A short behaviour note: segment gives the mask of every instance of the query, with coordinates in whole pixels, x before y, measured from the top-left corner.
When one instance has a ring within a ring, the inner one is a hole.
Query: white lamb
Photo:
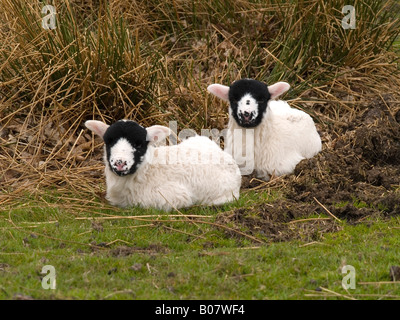
[[[112,205],[124,207],[135,205],[147,208],[151,207],[168,211],[174,208],[188,207],[196,204],[209,205],[220,205],[238,199],[241,182],[241,176],[239,168],[231,156],[222,150],[217,144],[206,137],[196,136],[188,139],[177,145],[154,147],[155,142],[160,142],[172,133],[169,128],[161,126],[151,126],[146,129],[133,121],[121,120],[110,126],[100,121],[90,120],[85,122],[86,127],[102,138],[105,142],[104,153],[106,183],[107,187],[106,198]]]
[[[280,100],[271,100],[278,97],[289,89],[290,85],[284,82],[279,82],[273,85],[269,86],[259,81],[250,79],[243,79],[234,82],[230,87],[218,84],[213,84],[208,87],[208,91],[218,97],[230,103],[228,129],[225,145],[225,149],[233,153],[243,173],[243,167],[238,155],[247,150],[246,158],[253,163],[257,177],[268,181],[272,175],[277,176],[292,173],[297,165],[301,160],[315,156],[322,148],[320,136],[311,117],[304,112],[290,107],[287,102]],[[255,138],[249,141],[239,135],[234,135],[239,131]]]

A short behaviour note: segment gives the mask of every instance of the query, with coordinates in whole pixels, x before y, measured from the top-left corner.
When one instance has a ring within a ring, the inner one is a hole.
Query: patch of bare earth
[[[250,177],[244,177],[242,189],[264,189],[278,187],[284,194],[284,199],[248,209],[237,209],[233,212],[218,215],[219,220],[236,224],[246,228],[252,233],[262,234],[271,241],[285,241],[295,239],[311,241],[316,240],[322,233],[335,231],[341,229],[338,220],[345,220],[350,223],[358,223],[372,216],[388,217],[400,214],[400,108],[391,102],[392,97],[387,97],[372,102],[355,120],[348,123],[342,122],[341,127],[324,133],[325,139],[322,151],[314,158],[301,161],[296,168],[294,174],[264,183]],[[323,213],[325,218],[315,216]]]

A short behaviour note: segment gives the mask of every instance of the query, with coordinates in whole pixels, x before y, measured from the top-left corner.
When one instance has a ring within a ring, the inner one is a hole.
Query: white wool
[[[151,207],[166,210],[191,206],[196,204],[209,205],[218,205],[238,199],[241,182],[241,175],[238,166],[230,155],[222,151],[217,144],[206,137],[197,136],[188,139],[177,145],[156,147],[149,145],[143,161],[134,174],[121,177],[112,172],[107,161],[105,171],[107,190],[106,198],[111,204],[124,207],[135,205],[143,207]]]
[[[287,102],[280,100],[270,100],[261,122],[254,130],[254,168],[258,177],[268,181],[271,175],[279,176],[292,173],[299,162],[304,159],[312,157],[322,150],[321,140],[314,123],[311,117],[304,112],[290,107]],[[234,130],[246,130],[238,125],[230,114],[228,126],[227,142],[227,149],[240,147],[245,151],[245,138],[240,141],[233,141],[233,134]],[[243,143],[239,147],[237,143]]]

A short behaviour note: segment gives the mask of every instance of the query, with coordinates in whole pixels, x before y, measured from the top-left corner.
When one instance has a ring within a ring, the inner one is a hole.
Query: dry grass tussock
[[[270,83],[281,80],[290,82],[292,89],[285,97],[295,106],[307,111],[315,118],[326,143],[338,136],[344,123],[350,123],[362,113],[371,100],[385,94],[389,98],[393,116],[398,112],[400,80],[397,55],[393,51],[392,45],[400,30],[400,21],[396,13],[398,6],[395,1],[362,0],[357,2],[357,27],[353,31],[341,28],[343,1],[259,1],[197,0],[193,1],[123,0],[57,0],[45,2],[57,8],[56,30],[45,30],[41,27],[43,2],[31,0],[0,0],[0,206],[5,208],[18,204],[21,196],[31,193],[36,202],[47,203],[47,189],[56,189],[60,197],[49,202],[54,205],[60,202],[85,211],[104,190],[101,142],[84,129],[83,122],[89,119],[100,119],[110,122],[123,118],[133,119],[144,125],[161,124],[167,125],[169,120],[177,120],[179,129],[224,128],[227,122],[227,106],[208,95],[205,88],[213,82],[228,84],[239,78],[250,77]]]

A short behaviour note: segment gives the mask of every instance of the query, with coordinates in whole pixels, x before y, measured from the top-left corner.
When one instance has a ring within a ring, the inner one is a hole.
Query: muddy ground
[[[400,110],[391,97],[386,97],[372,102],[365,109],[354,121],[348,123],[342,122],[333,126],[334,130],[320,132],[324,143],[322,152],[313,158],[304,160],[298,164],[293,175],[277,178],[267,183],[259,182],[251,176],[243,177],[242,189],[260,189],[277,188],[285,194],[282,199],[249,209],[239,209],[232,213],[220,214],[218,218],[220,222],[232,222],[247,229],[253,234],[261,234],[271,241],[285,241],[295,239],[316,241],[322,233],[340,230],[341,226],[339,220],[344,220],[352,224],[364,222],[370,217],[388,217],[400,214]],[[324,214],[324,219],[316,219],[317,214]],[[307,219],[304,221],[293,222],[295,219]]]

